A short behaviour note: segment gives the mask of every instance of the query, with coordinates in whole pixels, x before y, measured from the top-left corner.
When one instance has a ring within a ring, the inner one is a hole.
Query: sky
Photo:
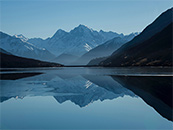
[[[110,0],[112,1],[106,0],[46,0],[0,0],[0,29],[1,31],[10,35],[18,34],[22,34],[29,38],[39,37],[44,39],[52,36],[58,29],[62,29],[66,31],[69,31],[81,24],[87,25],[89,27],[95,30],[113,31],[114,32],[128,34],[132,32],[141,32],[145,27],[156,19],[160,14],[173,6],[173,0]]]

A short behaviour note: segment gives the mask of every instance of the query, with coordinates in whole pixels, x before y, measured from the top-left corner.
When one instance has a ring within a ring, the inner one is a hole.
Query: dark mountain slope
[[[20,57],[12,55],[10,55],[0,52],[0,67],[3,68],[21,68],[36,67],[58,67],[62,66],[62,65],[55,63],[44,62],[42,61],[32,59]]]
[[[150,25],[139,35],[137,36],[131,41],[127,43],[120,48],[104,61],[100,63],[100,65],[107,66],[150,66],[154,65],[159,66],[171,66],[172,64],[172,14],[173,13],[172,8],[163,13]]]
[[[144,41],[147,40],[153,36],[157,33],[161,31],[171,23],[172,23],[173,19],[172,20],[173,14],[173,8],[171,8],[164,12],[149,25],[137,36],[132,40],[123,46],[122,47],[120,50],[130,48],[136,46],[138,44],[139,44]],[[119,52],[114,52],[113,56],[114,55]]]

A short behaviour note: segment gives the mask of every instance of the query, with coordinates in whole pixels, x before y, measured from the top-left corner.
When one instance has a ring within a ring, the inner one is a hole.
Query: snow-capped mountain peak
[[[57,31],[51,38],[44,40],[32,39],[31,41],[29,38],[28,42],[29,42],[37,46],[37,47],[41,47],[46,49],[48,50],[55,55],[58,56],[65,53],[77,56],[80,56],[94,48],[102,44],[107,41],[116,37],[121,37],[121,38],[125,37],[123,34],[119,34],[115,32],[110,31],[108,32],[102,30],[98,31],[94,30],[86,25],[80,24],[69,32],[67,32],[61,29],[57,30]]]
[[[75,35],[79,33],[90,33],[94,31],[94,30],[90,28],[85,25],[80,24],[80,25],[76,27],[72,30],[70,32],[71,34],[75,34]]]
[[[29,39],[27,38],[23,35],[22,34],[16,35],[15,33],[14,37],[17,38],[21,39],[24,43],[25,42]]]

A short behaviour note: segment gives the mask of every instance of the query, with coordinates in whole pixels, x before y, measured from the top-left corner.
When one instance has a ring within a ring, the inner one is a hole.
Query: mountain
[[[11,36],[2,32],[0,32],[0,43],[1,41],[0,48],[1,48],[10,53],[17,56],[23,57],[36,59],[48,61],[51,59],[55,58],[56,57],[47,50],[43,48],[39,48],[28,42],[27,43],[27,38],[26,38],[22,35],[17,35]]]
[[[101,62],[100,65],[105,66],[172,66],[172,25],[173,7],[160,15],[155,21],[148,26],[137,36],[132,40],[121,47],[116,51],[109,57],[104,61]]]
[[[77,60],[79,57],[74,55],[68,54],[64,54],[64,53],[60,55],[51,61],[59,63],[66,65],[69,65],[73,62]]]
[[[105,32],[102,30],[98,32],[84,25],[81,25],[80,23],[80,25],[69,32],[59,29],[52,37],[44,40],[35,38],[36,39],[30,39],[27,41],[38,47],[43,47],[45,48],[55,55],[58,56],[62,54],[68,54],[77,56],[81,56],[85,53],[89,51],[97,46],[102,44],[107,41],[116,37],[124,37],[124,35],[113,32]]]
[[[108,41],[92,49],[88,52],[83,55],[75,62],[73,64],[81,65],[85,65],[89,63],[89,61],[93,59],[102,57],[106,57],[110,55],[116,50],[124,44],[129,41],[133,39],[138,33],[130,33],[132,34],[121,37],[116,37],[111,40]]]
[[[21,68],[36,67],[58,67],[62,66],[62,65],[55,63],[44,62],[42,61],[32,59],[20,57],[12,55],[6,54],[2,52],[0,52],[0,62],[1,60],[0,68]]]
[[[132,33],[129,35],[119,34],[114,32],[108,31],[110,32],[106,32],[102,30],[98,31],[96,31],[84,25],[80,25],[69,32],[67,32],[61,29],[57,30],[57,32],[50,38],[44,39],[46,40],[39,38],[33,38],[29,39],[23,36],[22,34],[18,35],[14,35],[15,38],[19,39],[26,44],[26,43],[40,49],[47,51],[47,50],[51,53],[56,56],[56,58],[53,56],[48,56],[48,54],[46,58],[36,58],[41,60],[45,59],[49,61],[50,61],[50,57],[51,57],[51,61],[59,62],[60,61],[65,64],[68,65],[72,65],[70,64],[74,63],[74,65],[80,64],[85,65],[91,60],[99,57],[106,56],[110,55],[113,51],[117,49],[123,44],[134,38],[134,36],[138,35],[138,33]],[[110,39],[117,38],[117,43],[113,42],[117,45],[108,46],[107,44],[96,49],[96,52],[93,51],[93,47],[94,48],[100,45],[101,45],[107,41],[112,40]],[[101,49],[105,47],[107,47],[108,52],[107,50],[106,52]],[[28,58],[30,58],[37,57],[30,54],[29,56],[31,56],[33,56]],[[82,56],[78,61],[75,57],[79,57]],[[28,56],[25,53],[25,57],[28,57]],[[92,54],[95,53],[99,53],[95,55]],[[69,61],[69,58],[73,58],[71,59]],[[88,55],[87,51],[88,52],[90,53]],[[100,51],[102,52],[98,52],[98,50]],[[15,54],[16,52],[12,53]],[[111,52],[110,50],[111,47]]]

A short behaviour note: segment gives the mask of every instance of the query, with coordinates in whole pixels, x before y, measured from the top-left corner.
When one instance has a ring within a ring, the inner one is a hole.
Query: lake
[[[1,70],[0,91],[0,128],[4,130],[15,130],[22,129],[33,130],[40,129],[44,130],[53,129],[91,129],[95,130],[100,129],[164,129],[173,129],[172,114],[173,110],[172,99],[172,80],[173,78],[172,69],[168,68],[107,68],[97,67],[93,68],[73,67],[63,67],[59,68],[46,68],[24,69],[8,69]]]

